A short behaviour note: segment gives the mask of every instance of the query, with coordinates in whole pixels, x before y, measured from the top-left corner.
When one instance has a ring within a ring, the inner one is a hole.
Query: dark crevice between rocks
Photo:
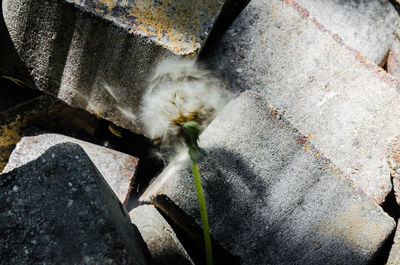
[[[185,249],[196,265],[205,265],[205,254],[203,236],[201,228],[195,222],[191,217],[187,215],[165,196],[161,195],[154,199],[154,203],[160,213],[170,225]],[[240,265],[240,258],[232,255],[214,240],[212,240],[214,263],[216,265],[228,264],[231,265]]]
[[[385,265],[387,262],[390,252],[391,249],[394,242],[395,230],[392,233],[383,244],[380,249],[377,253],[376,255],[370,263],[370,265]],[[398,219],[400,216],[400,205],[397,203],[394,191],[394,189],[392,189],[381,206],[384,211],[395,220],[395,221],[398,226]]]
[[[370,265],[384,265],[387,263],[391,248],[394,242],[395,231],[393,231],[393,233],[388,237],[379,250],[376,255],[369,264]]]
[[[251,0],[230,0],[226,1],[213,27],[205,44],[201,50],[198,57],[197,61],[201,62],[209,57],[213,50],[215,45],[222,36],[223,34],[233,22],[240,14],[250,1]]]
[[[158,155],[154,155],[158,153],[158,147],[154,145],[151,140],[142,135],[136,134],[126,129],[124,129],[104,120],[100,120],[96,130],[95,136],[97,139],[97,144],[102,145],[108,148],[128,154],[139,158],[139,162],[134,175],[130,190],[131,190],[124,205],[127,208],[128,212],[140,204],[138,200],[149,184],[151,180],[159,174],[164,167],[164,162]]]
[[[397,0],[389,0],[389,1],[394,7],[399,14],[400,14],[400,4],[395,1]]]

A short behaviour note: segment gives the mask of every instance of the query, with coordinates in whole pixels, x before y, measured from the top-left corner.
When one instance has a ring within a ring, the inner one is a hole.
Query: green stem
[[[195,185],[197,193],[198,200],[202,222],[203,228],[203,232],[205,248],[207,265],[213,265],[212,249],[211,242],[209,227],[207,213],[206,206],[203,193],[202,190],[200,177],[198,167],[196,163],[192,160],[191,159],[192,170],[195,182]]]

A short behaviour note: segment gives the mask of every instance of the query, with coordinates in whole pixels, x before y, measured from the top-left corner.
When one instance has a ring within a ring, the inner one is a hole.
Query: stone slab
[[[12,40],[21,58],[29,68],[37,88],[54,95],[73,106],[85,109],[120,126],[138,132],[142,129],[136,117],[141,98],[157,63],[161,60],[175,58],[193,58],[197,56],[226,0],[199,1],[195,0],[178,0],[156,1],[151,0],[131,1],[59,0],[55,1],[37,0],[3,0],[4,18]]]
[[[130,191],[130,187],[139,159],[135,157],[120,152],[63,135],[51,133],[43,133],[33,136],[27,136],[23,137],[11,154],[11,155],[7,164],[3,170],[3,173],[8,172],[29,162],[35,160],[48,149],[53,146],[61,143],[68,142],[76,143],[82,147],[115,193],[121,202],[124,203],[127,198]]]
[[[388,0],[349,1],[335,0],[296,0],[296,2],[307,10],[310,16],[319,21],[323,26],[334,34],[338,34],[343,41],[348,45],[361,52],[367,60],[382,66],[385,62],[399,24],[399,15]]]
[[[162,264],[191,265],[195,265],[177,237],[173,229],[157,210],[153,205],[143,205],[137,207],[130,212],[129,213],[132,223],[136,225],[144,240],[149,250],[155,264],[164,265]]]
[[[374,64],[369,62],[357,51],[349,47],[338,36],[331,33],[316,19],[310,16],[307,11],[294,1],[264,0],[253,0],[235,21],[215,48],[207,63],[213,73],[220,77],[232,91],[238,92],[250,89],[257,91],[264,96],[269,103],[280,112],[328,158],[347,174],[355,185],[365,191],[371,199],[381,204],[392,188],[389,169],[385,156],[389,144],[400,132],[400,99],[399,94],[400,82]]]
[[[394,240],[394,241],[392,246],[390,252],[386,265],[400,265],[400,228],[398,225],[395,233]]]
[[[301,134],[277,111],[265,102],[261,96],[252,91],[246,91],[228,105],[207,128],[200,137],[200,146],[206,150],[207,156],[199,166],[208,211],[211,235],[218,243],[233,255],[240,257],[240,264],[367,264],[374,256],[382,244],[394,229],[395,223],[379,206],[369,200],[361,190],[352,188],[346,176],[318,150],[314,148],[307,137]],[[201,224],[194,184],[190,170],[187,166],[187,155],[183,154],[181,158],[170,164],[141,197],[141,201],[150,201],[154,203],[179,224],[181,217],[173,215],[181,210],[196,221],[197,225]]]
[[[0,255],[4,264],[111,264],[150,264],[147,250],[144,243],[137,230],[130,222],[128,215],[125,211],[117,198],[84,151],[77,144],[65,143],[51,148],[36,160],[5,174],[0,174],[0,199],[1,203],[0,218]]]

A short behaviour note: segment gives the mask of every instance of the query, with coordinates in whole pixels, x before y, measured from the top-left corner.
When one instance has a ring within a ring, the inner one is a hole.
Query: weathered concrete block
[[[155,263],[160,265],[167,264],[171,264],[182,265],[186,264],[195,265],[182,245],[171,227],[153,205],[142,205],[132,210],[129,214],[133,223],[136,225],[146,244]]]
[[[394,242],[391,249],[388,260],[386,264],[387,265],[399,265],[400,263],[400,228],[398,225],[397,227],[394,238]]]
[[[380,65],[384,64],[399,24],[399,16],[395,9],[388,0],[347,1],[337,0],[296,0],[297,3],[305,8],[309,13],[309,15],[317,20],[327,29],[333,33],[339,35],[346,44],[358,50],[370,61]]]
[[[141,101],[141,97],[156,63],[165,58],[195,57],[205,41],[223,5],[225,0],[198,1],[194,0],[155,1],[151,0],[131,1],[59,0],[55,1],[39,0],[3,0],[4,18],[14,44],[21,58],[28,66],[38,88],[54,95],[73,106],[80,107],[122,126],[140,132],[142,127],[136,122],[136,111]]]
[[[240,264],[367,264],[394,228],[395,222],[378,206],[369,200],[361,190],[356,190],[351,187],[347,178],[323,154],[313,147],[308,138],[302,135],[278,112],[270,106],[255,92],[247,91],[229,104],[201,135],[200,144],[208,153],[206,159],[199,165],[208,212],[211,235],[218,243],[232,254],[241,258]],[[190,169],[185,168],[185,158],[180,161],[170,164],[142,196],[141,200],[155,203],[176,221],[181,222],[174,213],[182,211],[201,224],[194,184]]]
[[[232,90],[237,92],[252,89],[262,94],[271,105],[279,111],[329,159],[344,171],[355,184],[366,192],[370,198],[381,204],[391,189],[390,171],[385,158],[385,152],[391,140],[400,133],[400,99],[399,94],[400,82],[374,64],[368,62],[356,51],[345,45],[337,35],[333,35],[322,26],[319,21],[309,16],[306,10],[293,1],[265,0],[253,0],[232,25],[218,44],[213,55],[209,58],[208,63],[212,71],[223,79]]]
[[[51,148],[36,160],[5,174],[0,175],[0,199],[1,203],[0,222],[0,230],[3,234],[0,238],[0,255],[4,264],[111,264],[149,264],[148,252],[143,241],[135,227],[131,224],[128,216],[117,198],[84,151],[77,144],[65,143]]]
[[[66,136],[52,133],[44,133],[39,135],[23,137],[11,154],[8,162],[3,171],[3,173],[8,172],[27,163],[36,159],[52,146],[66,142],[71,142],[80,145],[85,151],[122,203],[126,200],[130,190],[130,185],[134,175],[137,164],[139,159],[135,157],[113,150]]]

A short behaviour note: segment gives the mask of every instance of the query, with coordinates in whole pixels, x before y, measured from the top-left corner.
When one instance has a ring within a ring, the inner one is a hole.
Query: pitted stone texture
[[[399,16],[395,9],[388,0],[351,0],[347,1],[339,0],[296,0],[297,3],[302,6],[308,11],[310,16],[315,18],[327,29],[333,33],[340,36],[346,44],[360,51],[366,58],[372,62],[380,65],[384,64],[399,24]]]
[[[129,214],[133,223],[136,225],[144,240],[155,263],[159,265],[169,264],[184,265],[194,265],[194,264],[171,227],[153,205],[142,205],[132,210]]]
[[[211,71],[222,78],[232,90],[236,92],[251,89],[261,93],[271,105],[279,111],[329,159],[347,174],[355,185],[365,191],[370,198],[381,204],[391,189],[390,174],[385,157],[385,153],[391,140],[400,133],[400,99],[399,94],[400,82],[374,64],[368,62],[356,51],[344,44],[339,38],[328,31],[316,20],[308,16],[306,11],[293,1],[265,0],[252,0],[222,38],[208,62]]]
[[[394,242],[391,249],[388,260],[386,264],[387,265],[400,265],[400,226],[398,225],[396,230],[394,238]]]
[[[42,0],[3,0],[4,18],[14,44],[20,56],[30,69],[36,86],[40,89],[54,95],[75,107],[83,108],[121,126],[141,133],[142,127],[137,122],[137,110],[148,81],[157,63],[164,59],[188,57],[196,57],[222,7],[224,0],[199,1],[195,0],[161,1],[146,0],[136,1],[88,1],[58,0],[54,1]]]
[[[241,264],[367,264],[394,228],[395,222],[378,206],[369,200],[362,191],[353,189],[344,175],[327,159],[279,113],[263,101],[262,97],[249,90],[229,104],[201,135],[200,144],[207,152],[207,157],[199,166],[208,211],[211,235],[218,243],[232,254],[241,257]],[[199,226],[201,222],[193,179],[189,168],[184,168],[184,157],[181,161],[170,164],[142,196],[141,201],[151,201],[166,209],[171,209],[166,213],[174,215],[174,210],[168,205],[172,204],[193,218]]]
[[[390,147],[387,153],[387,157],[389,168],[390,166],[392,180],[393,184],[393,188],[395,195],[396,200],[399,205],[400,203],[400,136],[397,136],[392,142]]]
[[[2,231],[0,239],[0,255],[4,264],[111,264],[149,264],[148,252],[142,239],[136,228],[131,224],[128,216],[117,198],[84,151],[77,144],[65,143],[51,148],[36,160],[5,174],[0,175],[1,202],[0,219],[0,230]]]
[[[400,40],[398,34],[400,34],[399,30],[395,39],[390,49],[387,61],[387,69],[388,73],[398,78],[400,78]]]
[[[130,190],[130,184],[133,179],[136,167],[138,163],[138,158],[113,150],[86,142],[70,137],[58,134],[50,133],[45,133],[34,136],[27,136],[22,138],[12,153],[6,166],[3,171],[3,173],[8,172],[29,162],[36,159],[52,146],[66,142],[72,142],[81,146],[105,179],[122,203],[124,203]]]

